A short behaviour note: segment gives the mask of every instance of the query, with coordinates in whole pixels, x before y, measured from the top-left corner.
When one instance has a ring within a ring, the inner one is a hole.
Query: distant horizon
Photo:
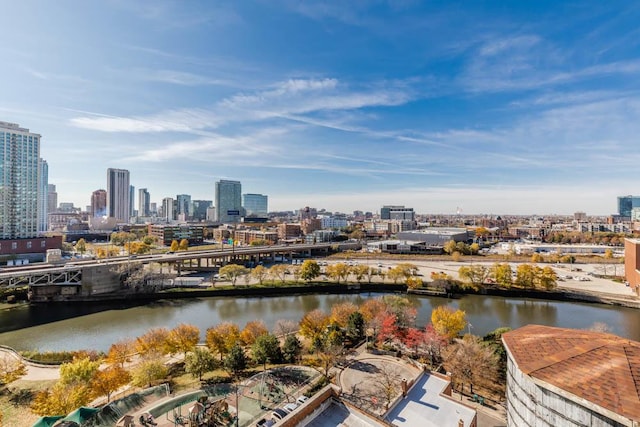
[[[94,190],[106,187],[106,170],[110,167],[130,170],[132,186],[148,189],[154,202],[180,194],[191,194],[194,199],[214,200],[214,182],[221,179],[241,180],[244,193],[268,194],[270,210],[290,210],[309,205],[344,211],[375,211],[385,204],[403,204],[421,212],[511,212],[516,215],[555,211],[565,216],[579,210],[598,217],[616,213],[619,195],[640,193],[635,179],[640,157],[636,136],[640,134],[640,38],[637,33],[640,4],[589,0],[578,4],[529,2],[502,4],[470,2],[432,4],[408,1],[352,2],[278,0],[210,3],[161,0],[150,2],[103,2],[26,0],[5,5],[0,47],[5,66],[0,68],[0,79],[6,83],[0,103],[0,119],[41,134],[41,157],[49,163],[49,182],[56,185],[60,200],[86,207]]]

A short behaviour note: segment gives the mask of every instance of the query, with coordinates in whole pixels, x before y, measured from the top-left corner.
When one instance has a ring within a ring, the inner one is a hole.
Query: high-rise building
[[[405,208],[405,206],[390,205],[386,205],[381,208],[380,218],[384,220],[415,220],[415,214],[413,208]]]
[[[145,187],[138,190],[138,216],[142,217],[146,217],[150,216],[150,194]]]
[[[38,168],[39,168],[38,195],[38,232],[41,233],[47,231],[48,227],[48,193],[47,195],[48,187],[48,165],[47,161],[43,159],[39,159],[39,163]]]
[[[101,217],[106,216],[107,212],[107,191],[103,189],[98,189],[93,192],[91,198],[91,202],[90,213],[91,217]]]
[[[27,238],[36,237],[38,232],[39,168],[40,140],[41,136],[12,123],[0,122],[0,172],[0,238],[6,239]]]
[[[241,184],[239,181],[221,180],[215,183],[215,201],[217,217],[217,221],[223,223],[231,223],[236,222],[239,220],[242,207],[241,200]]]
[[[176,196],[176,202],[177,206],[176,207],[177,215],[187,221],[191,216],[192,207],[191,206],[191,196],[186,194],[180,194]]]
[[[193,208],[191,217],[195,221],[203,221],[207,219],[207,209],[212,206],[212,200],[192,200],[192,206]]]
[[[174,212],[175,210],[175,206],[174,199],[170,198],[171,197],[167,197],[163,199],[162,203],[161,212],[161,216],[166,219],[166,221],[170,222],[174,220],[175,218]]]
[[[130,181],[129,170],[109,168],[107,172],[107,213],[109,217],[113,217],[119,222],[128,222],[130,217]]]
[[[630,218],[631,216],[631,212],[633,208],[640,207],[640,196],[633,196],[629,195],[627,196],[622,196],[618,197],[618,211],[619,215],[623,217]]]
[[[129,218],[136,216],[135,205],[135,187],[131,184],[129,187]],[[130,219],[127,219],[127,223],[128,221]]]
[[[155,202],[151,202],[150,205],[150,216],[156,216],[158,212],[157,211],[157,203]]]
[[[242,205],[245,211],[245,217],[251,217],[266,218],[268,214],[268,195],[247,193],[242,195],[243,201]]]
[[[47,187],[47,212],[50,213],[54,212],[57,210],[58,200],[57,196],[56,187],[54,184],[48,184]]]

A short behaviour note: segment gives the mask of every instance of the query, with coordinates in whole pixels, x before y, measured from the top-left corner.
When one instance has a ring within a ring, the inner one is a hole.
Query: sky
[[[213,1],[73,1],[23,0],[3,5],[0,39],[0,120],[16,123],[42,135],[41,156],[49,162],[49,182],[57,185],[58,201],[88,206],[92,190],[106,187],[106,168],[130,169],[132,186],[150,191],[152,203],[179,194],[191,194],[193,199],[214,200],[214,182],[220,179],[241,180],[243,193],[268,194],[270,210],[293,210],[306,206],[344,212],[359,210],[377,212],[386,204],[412,206],[418,213],[511,214],[570,214],[579,210],[595,216],[616,213],[616,196],[639,193],[637,175],[640,153],[640,3],[614,1],[537,1],[533,2],[372,0],[330,1],[273,0]]]

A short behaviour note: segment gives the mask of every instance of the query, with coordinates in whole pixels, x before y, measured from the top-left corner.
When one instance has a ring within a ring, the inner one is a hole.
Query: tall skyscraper
[[[0,238],[7,239],[36,237],[38,232],[39,168],[40,140],[41,136],[12,123],[0,122],[0,172]]]
[[[43,159],[39,159],[38,194],[38,232],[42,233],[48,230],[48,165],[47,161]]]
[[[192,210],[191,218],[196,221],[203,221],[207,219],[207,209],[212,206],[212,200],[193,200],[192,205],[193,209]]]
[[[254,194],[248,193],[242,195],[243,201],[242,205],[245,211],[245,216],[250,217],[265,218],[268,214],[268,196],[260,194]]]
[[[242,207],[241,200],[241,184],[239,181],[221,180],[215,183],[215,202],[217,221],[224,223],[231,223],[236,222],[239,220]]]
[[[51,213],[56,211],[57,209],[58,201],[56,187],[54,184],[48,184],[47,187],[47,213]]]
[[[132,184],[129,187],[129,218],[135,216],[135,188]],[[127,221],[129,220],[128,218]]]
[[[128,222],[130,217],[129,215],[131,210],[130,205],[130,181],[129,170],[109,168],[107,171],[107,215],[114,218],[119,222]]]
[[[185,220],[189,219],[192,213],[191,200],[191,196],[186,194],[180,194],[176,196],[176,205],[177,203],[176,209],[178,216],[183,215]]]
[[[640,197],[628,195],[629,196],[624,196],[618,197],[618,214],[623,217],[627,217],[630,218],[632,209],[635,208],[640,207]]]
[[[103,189],[98,189],[93,192],[91,198],[90,216],[94,217],[102,217],[107,215],[107,191]]]
[[[138,216],[142,217],[146,217],[150,216],[150,194],[145,187],[138,190]]]
[[[174,199],[170,198],[171,197],[167,197],[163,199],[162,204],[161,211],[161,215],[166,221],[170,222],[174,220],[175,219],[174,212]]]

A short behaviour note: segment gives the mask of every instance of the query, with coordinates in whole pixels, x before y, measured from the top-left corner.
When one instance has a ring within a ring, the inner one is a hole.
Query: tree
[[[440,363],[442,358],[442,352],[446,347],[449,341],[449,339],[436,331],[432,324],[430,324],[425,328],[424,335],[424,349],[428,356],[430,361],[430,366],[433,367]]]
[[[220,276],[225,278],[225,279],[230,281],[234,287],[238,278],[239,277],[245,275],[249,273],[249,269],[243,266],[235,264],[228,264],[220,268],[219,272]]]
[[[246,357],[244,351],[240,345],[236,343],[231,349],[228,356],[224,360],[224,367],[232,376],[237,377],[239,373],[243,371],[246,367]]]
[[[536,285],[545,289],[550,290],[556,287],[557,283],[557,275],[551,267],[548,266],[541,269],[539,268],[536,269]]]
[[[473,386],[478,385],[492,388],[499,383],[499,374],[498,370],[499,362],[498,357],[490,347],[484,346],[479,338],[471,335],[466,335],[461,339],[456,339],[454,345],[449,347],[446,353],[444,364],[445,368],[457,378],[462,390],[464,382],[470,383],[470,392],[473,393]]]
[[[360,306],[359,310],[362,314],[366,323],[370,323],[379,313],[386,310],[386,305],[381,298],[372,298],[364,301]]]
[[[399,280],[403,278],[404,277],[404,273],[402,269],[400,269],[396,266],[388,271],[387,273],[387,277],[392,280],[394,284],[397,284]]]
[[[339,283],[343,280],[346,280],[349,274],[350,270],[348,265],[344,263],[337,263],[326,266],[326,272],[327,276]]]
[[[251,276],[257,280],[260,286],[261,285],[262,285],[265,278],[267,277],[268,273],[267,269],[262,265],[259,265],[254,268],[253,268],[251,272]]]
[[[177,240],[173,240],[171,243],[170,247],[170,251],[173,252],[175,252],[179,250],[179,244]]]
[[[412,350],[416,357],[418,353],[418,349],[423,342],[425,337],[424,332],[416,328],[408,328],[406,332],[403,340],[403,344],[408,348]]]
[[[264,335],[269,333],[267,328],[263,321],[259,320],[254,320],[256,321],[251,321],[246,324],[244,329],[240,333],[240,341],[246,345],[252,345],[256,341],[259,336]]]
[[[381,324],[379,332],[378,331],[377,342],[380,344],[384,344],[392,341],[400,335],[400,332],[397,323],[397,318],[395,314],[387,312],[382,315],[381,320]]]
[[[187,251],[189,246],[189,241],[186,239],[182,239],[179,244],[179,250],[183,251]]]
[[[400,391],[402,378],[396,367],[391,364],[384,363],[378,366],[378,371],[375,376],[376,387],[380,392],[385,403],[385,410],[388,410],[391,403]]]
[[[510,288],[512,284],[512,270],[510,265],[508,264],[495,263],[491,268],[491,276],[500,287]]]
[[[134,368],[132,378],[132,383],[137,386],[142,387],[146,386],[151,387],[155,381],[159,381],[167,377],[168,371],[167,367],[163,363],[163,362],[157,359],[148,359],[144,360]]]
[[[125,339],[117,342],[111,345],[108,352],[106,360],[108,364],[117,365],[124,369],[124,364],[130,361],[130,358],[134,350],[134,344],[133,340],[129,339]]]
[[[436,332],[450,339],[456,338],[466,325],[465,312],[461,310],[455,310],[448,306],[443,305],[435,308],[432,312],[431,317],[431,321]]]
[[[353,343],[357,343],[361,341],[365,335],[365,321],[363,315],[357,311],[350,314],[347,320],[346,331],[346,335],[349,340]]]
[[[88,357],[84,358],[78,359],[68,363],[63,363],[60,367],[60,383],[71,385],[82,384],[87,384],[91,381],[98,370],[100,363],[99,361],[93,361]]]
[[[307,281],[312,280],[320,275],[320,267],[318,263],[314,260],[305,260],[302,264],[300,270],[300,276],[303,280]]]
[[[407,277],[406,282],[408,289],[415,289],[419,288],[423,286],[423,282],[421,278],[419,277],[411,276],[413,277]]]
[[[0,387],[10,383],[16,380],[27,373],[25,365],[19,360],[15,358],[11,357],[2,357],[0,360]]]
[[[536,276],[536,270],[533,265],[527,264],[522,264],[518,266],[516,274],[516,279],[515,283],[519,286],[525,288],[532,288],[535,286]]]
[[[370,267],[366,265],[355,265],[357,266],[353,266],[351,270],[355,277],[357,282],[361,283],[364,278],[368,273],[370,271]]]
[[[418,268],[416,265],[409,263],[400,263],[395,266],[395,267],[402,275],[405,279],[415,275],[418,273]]]
[[[240,341],[240,330],[236,324],[229,322],[224,322],[214,327],[207,329],[206,336],[206,342],[209,349],[220,354],[220,360],[223,360],[223,357],[228,354],[233,347]]]
[[[185,356],[185,371],[201,381],[203,374],[212,370],[215,366],[214,356],[206,349],[201,347],[195,347],[192,353]]]
[[[451,253],[452,260],[455,262],[459,262],[460,261],[462,257],[462,253],[458,251],[453,251],[455,252]]]
[[[152,328],[140,337],[136,338],[135,347],[136,351],[143,356],[155,357],[159,355],[163,355],[169,352],[168,344],[169,330],[165,328]]]
[[[274,333],[281,336],[287,336],[297,331],[298,325],[294,321],[287,319],[280,319],[275,323]]]
[[[294,363],[297,361],[302,349],[302,345],[296,335],[291,334],[286,336],[284,343],[282,347],[282,355],[284,360],[289,363]]]
[[[34,413],[41,416],[54,416],[63,414],[67,414],[81,406],[84,406],[90,402],[91,396],[88,385],[79,384],[75,385],[64,384],[59,380],[51,389],[42,391],[37,393],[30,407]]]
[[[75,246],[75,250],[80,253],[83,254],[86,252],[86,242],[84,238],[80,238],[77,242]]]
[[[330,319],[330,322],[337,325],[341,328],[346,327],[350,315],[358,311],[358,307],[354,304],[350,302],[345,302],[343,303],[336,304],[332,307]]]
[[[452,255],[456,250],[456,242],[453,240],[448,240],[444,245],[443,249],[445,253]]]
[[[544,261],[544,257],[539,253],[533,253],[531,257],[531,262],[534,263],[540,263]]]
[[[329,378],[331,368],[335,366],[343,353],[344,348],[340,345],[333,345],[331,346],[326,346],[318,355],[315,359],[311,361],[311,366],[317,370],[322,374],[324,378]]]
[[[171,353],[178,352],[183,352],[185,359],[188,351],[192,351],[198,343],[200,339],[200,331],[195,325],[181,323],[170,331],[167,339],[169,348]]]
[[[127,384],[131,381],[131,374],[119,365],[112,365],[103,370],[98,370],[95,374],[91,382],[91,387],[94,397],[107,396],[107,403],[110,402],[111,394],[116,391],[121,387]]]
[[[299,331],[301,335],[312,341],[312,342],[324,337],[328,325],[330,321],[329,317],[321,309],[315,309],[305,314],[300,321],[299,326],[300,327]]]
[[[469,266],[461,266],[458,272],[459,276],[469,284],[475,289],[480,289],[484,284],[486,280],[490,275],[490,271],[487,267],[480,265],[471,265]]]
[[[256,363],[263,364],[263,370],[266,370],[266,363],[279,363],[282,359],[282,354],[279,341],[275,335],[267,333],[257,337],[251,348],[252,352],[252,356]]]
[[[275,279],[276,279],[280,280],[284,285],[287,270],[287,266],[283,264],[274,264],[269,270],[269,275]]]
[[[480,247],[478,243],[473,243],[469,246],[469,250],[471,255],[475,255],[479,253]]]

